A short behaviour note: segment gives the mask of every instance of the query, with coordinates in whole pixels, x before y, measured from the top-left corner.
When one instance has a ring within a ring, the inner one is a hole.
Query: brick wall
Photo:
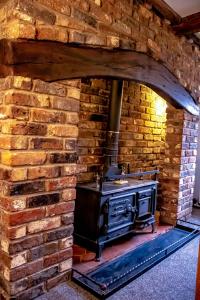
[[[105,134],[111,85],[109,81],[96,79],[88,80],[65,81],[58,83],[45,83],[41,81],[18,77],[9,77],[0,81],[1,87],[1,104],[0,108],[1,128],[0,140],[1,154],[1,201],[0,205],[1,227],[1,257],[0,255],[2,293],[9,299],[8,295],[12,295],[19,299],[28,299],[42,293],[66,278],[71,268],[73,220],[76,178],[77,172],[81,181],[92,180],[96,172],[103,162],[103,147],[105,143]],[[188,215],[191,211],[191,203],[196,151],[197,119],[182,111],[177,111],[168,104],[168,116],[166,124],[165,101],[150,89],[142,85],[131,82],[125,82],[120,133],[119,162],[130,162],[132,171],[149,169],[159,167],[162,172],[161,183],[162,199],[160,203],[162,207],[162,219],[172,223],[178,216]]]
[[[95,173],[102,164],[102,152],[105,140],[105,133],[110,92],[110,81],[90,80],[65,81],[58,83],[45,83],[35,79],[16,77],[10,77],[0,80],[0,146],[1,152],[0,181],[1,191],[0,212],[1,234],[0,273],[1,292],[8,300],[11,295],[16,299],[32,299],[65,278],[71,268],[73,220],[76,178],[76,174],[80,172],[79,181],[92,180]],[[200,79],[199,66],[199,48],[188,42],[186,38],[175,36],[168,21],[160,18],[152,10],[150,5],[138,5],[138,1],[120,0],[38,0],[34,1],[22,0],[4,0],[0,7],[0,38],[15,39],[47,40],[91,47],[99,47],[127,49],[145,53],[162,63],[177,77],[181,85],[185,87],[198,102],[200,95],[199,84]],[[168,131],[166,136],[167,146],[164,151],[165,135],[165,119],[155,112],[157,105],[157,95],[144,86],[125,82],[121,127],[119,161],[131,163],[131,170],[148,169],[159,166],[162,171],[163,220],[175,220],[175,215],[186,215],[190,213],[196,150],[196,119],[183,112],[178,113],[178,121],[175,109],[171,118],[169,109]],[[79,132],[78,151],[79,160],[77,165],[77,150],[76,142]],[[81,107],[79,116],[79,103]]]
[[[192,209],[192,204],[194,188],[195,178],[195,169],[196,165],[197,147],[198,125],[198,117],[195,117],[186,112],[184,112],[183,134],[182,139],[181,165],[179,192],[178,209],[178,218],[190,216]]]
[[[145,53],[160,61],[177,77],[181,84],[189,90],[194,97],[198,100],[200,96],[199,86],[200,76],[198,71],[200,54],[199,47],[192,44],[184,37],[176,36],[173,31],[168,20],[162,19],[153,12],[152,8],[149,4],[139,5],[138,1],[122,0],[55,0],[56,1],[44,0],[31,1],[25,0],[9,0],[0,8],[0,38],[18,38],[59,41],[65,43],[77,44],[99,47],[127,49]]]
[[[183,110],[175,108],[164,100],[148,87],[132,82],[124,82],[124,86],[122,112],[120,129],[119,152],[118,161],[121,163],[129,163],[132,172],[159,168],[160,172],[159,180],[160,182],[159,186],[158,209],[161,210],[161,217],[162,221],[174,224],[178,218],[190,216],[192,209],[192,205],[195,165],[196,159],[197,137],[198,118],[191,115]],[[93,79],[81,82],[81,97],[78,147],[80,170],[79,181],[90,181],[94,180],[96,171],[97,173],[103,164],[103,148],[105,144],[105,136],[106,122],[108,118],[108,110],[110,90],[111,86],[109,81]],[[165,107],[167,110],[165,114]]]
[[[160,195],[158,201],[161,212],[161,219],[165,222],[175,224],[177,219],[182,217],[186,218],[190,216],[192,211],[193,190],[196,161],[198,118],[193,116],[182,110],[178,110],[168,104],[167,113],[166,142],[165,157],[160,178]]]
[[[32,80],[28,78],[16,77],[9,77],[0,81],[1,91],[0,121],[1,125],[0,139],[1,157],[1,166],[0,170],[1,182],[0,221],[1,219],[0,278],[1,286],[5,292],[4,296],[12,295],[16,299],[31,299],[49,289],[60,281],[65,279],[72,266],[72,250],[73,216],[76,180],[76,163],[77,159],[76,148],[76,143],[78,132],[80,84],[79,81],[67,81],[60,83],[52,83],[48,84],[38,80]]]
[[[160,97],[148,87],[132,82],[125,82],[124,94],[122,108],[122,114],[120,130],[119,155],[119,161],[122,162],[130,163],[130,171],[137,171],[154,169],[161,166],[164,158],[165,142],[166,114],[166,101]]]
[[[107,124],[109,103],[111,88],[110,82],[105,80],[95,79],[91,80],[89,79],[87,80],[82,80],[81,85],[80,105],[79,120],[79,131],[78,146],[79,164],[80,172],[79,177],[79,181],[90,181],[94,180],[95,173],[99,172],[99,168],[103,165],[103,148],[105,145],[106,130]]]
[[[165,108],[166,102],[148,87],[132,82],[124,82],[122,110],[119,144],[119,163],[130,163],[130,171],[137,171],[155,169],[156,167],[160,168],[163,163],[165,155],[165,139],[166,117]],[[94,180],[95,175],[103,164],[103,149],[105,145],[106,128],[107,124],[109,100],[111,85],[109,81],[95,79],[91,80],[83,81],[81,85],[81,93],[79,131],[78,145],[79,161],[81,169],[79,176],[79,181],[89,181]]]

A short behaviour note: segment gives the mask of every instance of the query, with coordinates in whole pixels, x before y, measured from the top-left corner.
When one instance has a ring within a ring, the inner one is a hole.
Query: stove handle
[[[129,203],[128,203],[126,208],[127,214],[129,212],[136,213],[136,207],[134,207]]]

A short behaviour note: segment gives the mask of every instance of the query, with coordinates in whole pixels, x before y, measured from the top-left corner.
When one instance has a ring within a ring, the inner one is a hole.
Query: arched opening
[[[187,201],[191,196],[186,188],[188,177],[192,177],[193,165],[189,161],[193,149],[185,145],[182,138],[192,140],[194,136],[190,135],[191,129],[195,131],[195,115],[198,115],[198,107],[188,92],[182,87],[177,79],[159,62],[154,60],[147,55],[128,51],[80,48],[70,47],[57,42],[5,41],[0,46],[1,77],[10,76],[5,82],[5,91],[4,104],[22,108],[12,111],[15,120],[10,121],[10,115],[6,115],[7,111],[2,111],[3,124],[2,128],[4,134],[21,135],[20,144],[12,144],[16,141],[13,137],[2,152],[2,164],[6,167],[2,176],[10,176],[7,181],[2,181],[2,185],[7,185],[3,190],[6,197],[10,197],[9,208],[6,203],[7,198],[3,198],[2,204],[2,214],[5,219],[2,229],[2,233],[7,232],[7,226],[13,230],[8,233],[16,238],[29,238],[26,234],[27,229],[29,235],[44,233],[46,243],[52,243],[52,250],[46,255],[52,255],[53,259],[45,257],[45,266],[50,266],[56,261],[62,273],[67,273],[71,268],[73,219],[76,179],[76,173],[78,168],[80,176],[87,176],[91,181],[96,166],[87,173],[88,162],[77,165],[77,153],[76,142],[80,129],[79,125],[84,126],[86,140],[82,140],[79,149],[93,165],[94,160],[90,161],[90,156],[101,156],[101,147],[104,140],[101,136],[101,131],[105,133],[106,115],[104,111],[105,105],[101,105],[101,101],[107,102],[107,97],[102,87],[93,89],[93,81],[97,83],[100,78],[107,82],[111,79],[123,79],[126,83],[127,91],[121,132],[125,137],[120,139],[120,162],[127,162],[132,158],[132,168],[139,168],[144,161],[144,156],[152,159],[145,159],[146,169],[152,166],[150,162],[154,161],[153,166],[158,165],[157,159],[160,154],[162,146],[157,146],[161,140],[155,138],[162,130],[162,124],[154,128],[154,124],[163,123],[156,114],[154,101],[158,96],[153,96],[153,102],[148,100],[147,93],[152,96],[154,92],[148,90],[148,86],[165,98],[177,108],[174,113],[173,108],[169,113],[170,117],[168,131],[169,143],[167,149],[171,159],[164,162],[170,169],[165,168],[164,193],[168,198],[165,208],[166,218],[172,213],[172,219],[176,221],[177,213],[190,213],[190,205]],[[80,101],[85,108],[88,104],[93,107],[92,118],[83,122],[78,120],[78,111]],[[177,203],[174,199],[179,193],[185,202],[173,206],[174,211],[171,210],[171,199]],[[30,259],[34,259],[34,251],[42,247],[36,239],[34,246],[36,249],[30,250]],[[182,172],[181,185],[182,191],[178,189],[179,181],[176,176],[178,172]],[[169,180],[173,177],[177,184],[169,191]],[[65,255],[65,262],[60,262],[61,256],[56,252],[59,246],[59,253]],[[131,111],[134,99],[138,99],[137,107]],[[23,196],[20,200],[19,205],[14,202],[16,196]],[[83,82],[73,82],[73,78],[84,78]],[[159,109],[164,105],[161,99],[158,104]],[[86,96],[84,90],[84,86],[90,93]],[[93,138],[92,130],[100,140]],[[6,210],[13,218],[7,218]],[[92,147],[94,141],[100,146]],[[91,138],[87,139],[86,134],[91,134]],[[10,78],[24,76],[29,78]],[[179,155],[183,149],[184,156]],[[44,255],[40,251],[39,258]],[[98,78],[90,81],[91,77]],[[11,173],[7,173],[8,166]],[[179,153],[178,158],[174,154]],[[31,210],[38,214],[34,215]],[[180,148],[184,144],[184,149]]]
[[[133,81],[125,81],[119,145],[119,162],[130,164],[131,171],[139,171],[150,170],[157,167],[161,170],[160,179],[158,207],[158,214],[161,214],[163,221],[175,224],[177,219],[186,216],[192,210],[192,197],[190,189],[185,182],[190,182],[190,186],[192,186],[195,164],[188,163],[194,159],[192,147],[185,144],[186,139],[195,142],[195,137],[194,132],[190,132],[189,128],[194,128],[196,120],[193,116],[186,112],[182,109],[178,109],[163,99],[151,89]],[[95,180],[95,176],[103,163],[103,148],[105,145],[105,133],[108,116],[110,94],[111,80],[95,78],[82,79],[81,88],[81,99],[78,146],[79,156],[79,162],[82,166],[82,170],[79,175],[79,182],[90,182]],[[79,251],[78,259],[84,259],[91,258],[92,254],[85,253],[85,258],[83,253]]]

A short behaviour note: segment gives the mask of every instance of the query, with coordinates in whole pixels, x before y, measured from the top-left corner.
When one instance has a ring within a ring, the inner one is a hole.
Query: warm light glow
[[[155,101],[155,105],[156,115],[158,115],[163,116],[166,112],[167,105],[165,100],[159,97],[157,97]]]
[[[0,119],[5,119],[6,117],[6,115],[1,113],[0,114]]]

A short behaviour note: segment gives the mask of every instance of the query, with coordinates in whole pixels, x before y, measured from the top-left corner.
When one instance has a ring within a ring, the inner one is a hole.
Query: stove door
[[[115,235],[115,233],[119,236],[121,231],[122,235],[125,231],[126,233],[128,228],[133,225],[135,219],[136,213],[136,195],[135,191],[130,193],[122,194],[118,195],[116,194],[109,198],[105,204],[104,227],[104,234],[108,234],[109,236],[110,237]]]
[[[155,197],[156,189],[155,187],[151,187],[151,188],[138,192],[137,203],[137,217],[140,218],[145,216],[152,215],[154,214],[155,206]]]

